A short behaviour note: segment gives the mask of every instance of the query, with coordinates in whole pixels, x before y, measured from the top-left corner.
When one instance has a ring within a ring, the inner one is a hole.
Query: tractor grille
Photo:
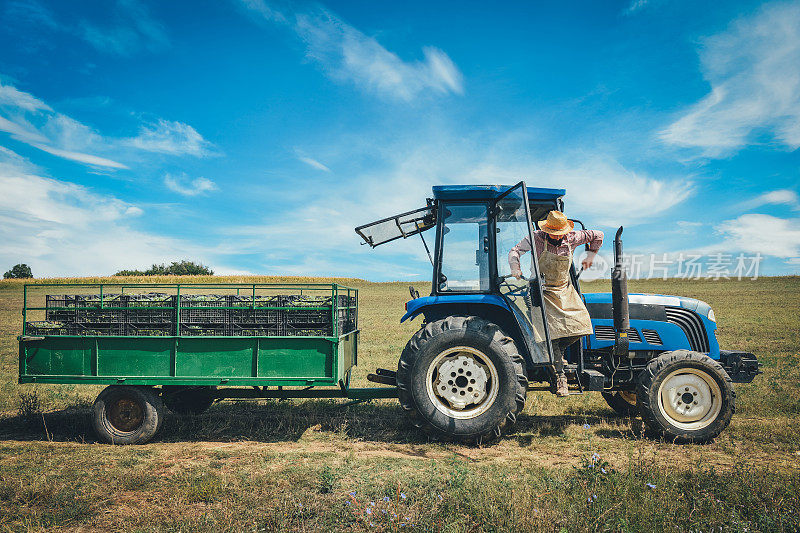
[[[648,344],[657,345],[662,345],[663,343],[657,331],[650,329],[643,329],[642,332],[644,339]]]
[[[678,307],[665,307],[668,322],[678,325],[685,333],[689,341],[692,350],[699,352],[709,352],[709,343],[703,323],[699,316],[694,312]]]
[[[615,335],[613,326],[599,325],[594,327],[596,340],[613,341],[615,340]],[[641,339],[636,329],[631,328],[627,330],[629,342],[641,342]]]

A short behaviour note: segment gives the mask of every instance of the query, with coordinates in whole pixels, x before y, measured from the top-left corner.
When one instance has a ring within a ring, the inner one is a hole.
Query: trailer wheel
[[[213,403],[215,399],[214,394],[216,387],[212,386],[164,386],[162,389],[162,397],[164,405],[172,412],[181,415],[200,414],[206,411]]]
[[[618,391],[608,392],[604,391],[601,394],[609,406],[619,415],[625,417],[634,416],[638,414],[637,401],[637,396],[635,392],[627,391]]]
[[[164,414],[164,407],[161,399],[153,388],[148,387],[112,385],[103,390],[98,396],[94,403],[92,420],[93,426],[100,440],[112,444],[141,444],[147,442],[157,433],[161,426]]]
[[[409,341],[402,353],[398,365],[397,380],[400,403],[415,425],[438,437],[477,443],[500,436],[512,426],[525,404],[527,384],[524,361],[520,355],[513,340],[504,334],[497,325],[476,317],[450,317],[426,324]]]
[[[640,376],[637,390],[638,406],[643,419],[652,430],[673,441],[701,443],[713,440],[729,425],[735,409],[735,393],[732,388],[730,378],[720,364],[704,354],[685,350],[679,350],[663,354],[650,362]]]

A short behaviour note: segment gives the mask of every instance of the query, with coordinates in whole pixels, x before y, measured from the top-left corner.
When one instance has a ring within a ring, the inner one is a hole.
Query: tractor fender
[[[517,316],[519,312],[512,308],[508,304],[501,296],[489,294],[472,294],[470,295],[450,295],[421,297],[407,302],[405,315],[401,318],[401,322],[413,319],[422,313],[428,322],[451,316],[477,316],[495,324],[514,340],[528,367],[532,368],[535,364],[540,364],[545,361],[533,360],[530,348],[532,333],[523,316]]]
[[[409,319],[413,319],[420,314],[425,312],[430,307],[445,304],[451,305],[480,304],[494,305],[502,308],[509,312],[511,312],[506,302],[499,296],[491,294],[472,294],[468,295],[460,295],[430,296],[422,297],[411,300],[406,303],[406,312],[401,319],[401,323]]]

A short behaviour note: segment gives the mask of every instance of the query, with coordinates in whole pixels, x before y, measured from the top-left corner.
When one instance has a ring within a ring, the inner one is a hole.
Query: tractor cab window
[[[489,290],[489,250],[487,206],[483,204],[448,204],[443,207],[443,216],[441,250],[441,262],[439,280],[439,291],[451,291],[456,292],[469,291],[473,292]]]

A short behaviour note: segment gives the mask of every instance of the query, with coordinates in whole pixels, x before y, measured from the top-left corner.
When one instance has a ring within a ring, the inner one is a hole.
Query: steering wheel
[[[510,278],[514,278],[513,274],[508,274],[499,277],[498,282],[501,287],[504,287],[509,291],[505,293],[507,296],[511,296],[524,297],[527,293],[528,289],[528,285],[520,286],[516,286],[509,283],[506,281]],[[524,275],[519,278],[525,281],[530,281]]]

